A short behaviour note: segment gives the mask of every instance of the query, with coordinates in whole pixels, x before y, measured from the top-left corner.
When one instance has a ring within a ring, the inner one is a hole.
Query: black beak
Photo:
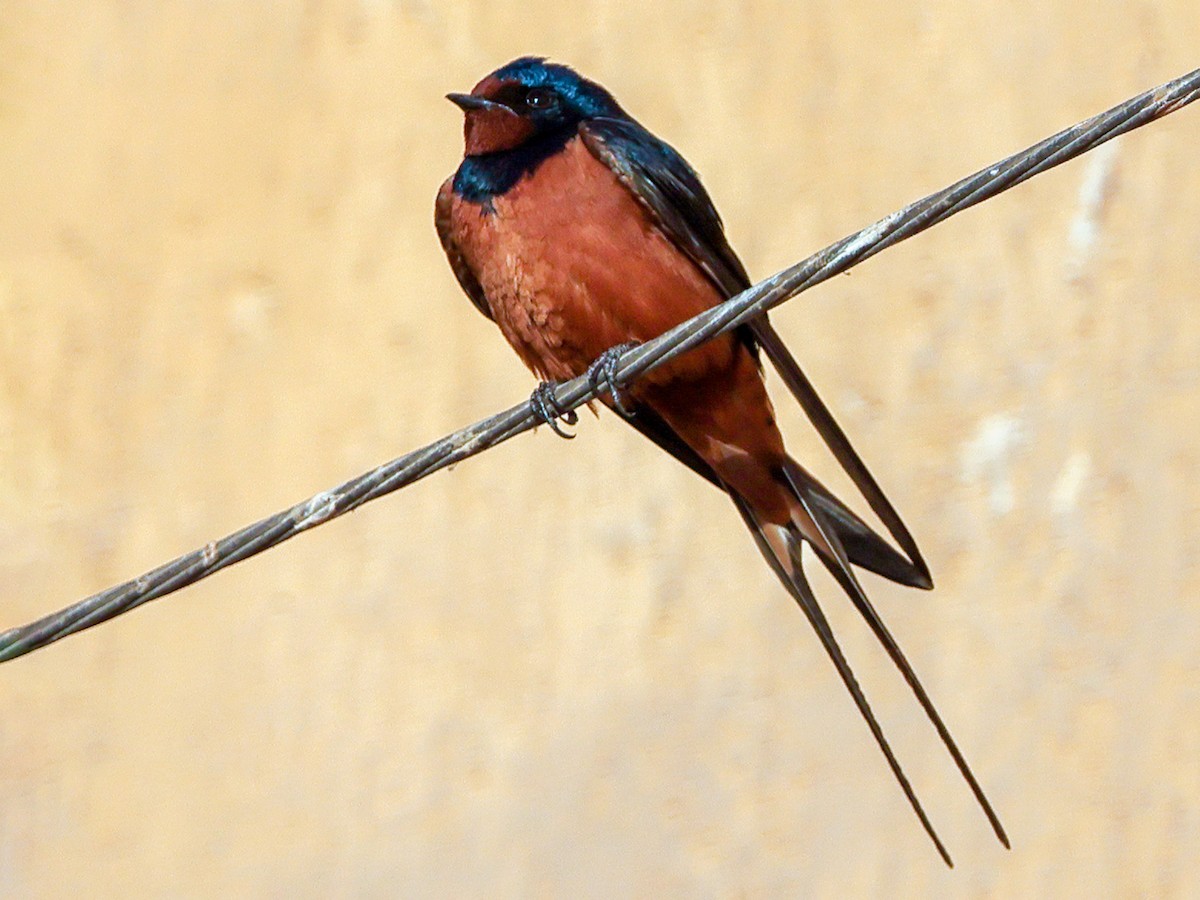
[[[457,93],[446,94],[446,98],[458,106],[465,111],[504,108],[502,104],[469,94]]]

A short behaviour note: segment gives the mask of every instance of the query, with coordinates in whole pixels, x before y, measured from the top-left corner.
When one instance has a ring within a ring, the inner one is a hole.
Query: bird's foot
[[[575,435],[562,429],[559,424],[559,420],[570,426],[577,425],[578,417],[575,411],[561,406],[555,397],[554,392],[558,384],[554,382],[541,382],[531,395],[530,402],[533,410],[538,418],[549,426],[554,433],[565,439],[573,439]]]
[[[638,345],[635,341],[612,347],[602,353],[589,367],[586,373],[590,384],[597,393],[606,392],[611,396],[613,404],[620,413],[627,418],[632,418],[635,414],[633,410],[626,406],[622,389],[623,385],[618,383],[616,376],[619,359],[622,354]]]

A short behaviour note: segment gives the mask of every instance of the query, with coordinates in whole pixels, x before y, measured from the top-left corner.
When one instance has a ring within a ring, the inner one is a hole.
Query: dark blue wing
[[[727,240],[719,214],[697,174],[678,152],[631,119],[597,118],[582,122],[579,133],[589,150],[614,173],[651,214],[666,235],[698,265],[727,298],[751,286],[748,275]],[[827,446],[908,557],[910,566],[897,568],[895,549],[864,526],[859,518],[827,492],[829,502],[837,506],[841,534],[853,562],[899,582],[927,588],[933,585],[928,568],[913,537],[765,315],[739,330],[739,337],[754,351],[761,347]],[[664,445],[662,434],[651,438]]]
[[[435,228],[453,272],[460,285],[475,307],[489,320],[493,319],[487,299],[475,273],[470,267],[453,237],[451,222],[453,196],[452,178],[444,183],[438,193],[435,205]]]
[[[580,128],[580,135],[591,152],[608,166],[650,212],[671,240],[691,258],[728,298],[750,286],[748,275],[726,238],[720,217],[697,174],[678,152],[634,121],[601,118],[585,121]]]

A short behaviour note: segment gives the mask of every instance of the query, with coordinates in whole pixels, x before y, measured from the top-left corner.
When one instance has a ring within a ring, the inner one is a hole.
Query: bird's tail
[[[981,807],[1002,845],[1010,847],[1003,826],[937,711],[900,648],[864,592],[852,567],[852,563],[904,584],[926,588],[931,586],[928,578],[875,533],[798,464],[788,458],[780,475],[795,500],[791,522],[778,526],[758,515],[745,499],[730,491],[733,499],[765,559],[804,612],[859,709],[917,817],[947,864],[953,866],[949,854],[933,827],[871,709],[806,578],[803,567],[802,548],[807,543],[848,596],[906,680]]]

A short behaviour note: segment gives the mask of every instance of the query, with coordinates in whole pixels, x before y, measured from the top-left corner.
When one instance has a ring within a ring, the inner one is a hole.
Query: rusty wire
[[[615,371],[615,383],[620,387],[652,368],[724,333],[910,236],[1122,134],[1176,110],[1200,97],[1200,68],[1067,129],[888,216],[751,287],[731,299],[620,355]],[[0,662],[10,660],[190,585],[228,566],[269,549],[294,536],[535,427],[541,421],[527,401],[481,421],[156,568],[136,578],[93,595],[34,622],[0,633]],[[573,410],[597,396],[585,375],[559,384],[553,394],[563,410]]]

